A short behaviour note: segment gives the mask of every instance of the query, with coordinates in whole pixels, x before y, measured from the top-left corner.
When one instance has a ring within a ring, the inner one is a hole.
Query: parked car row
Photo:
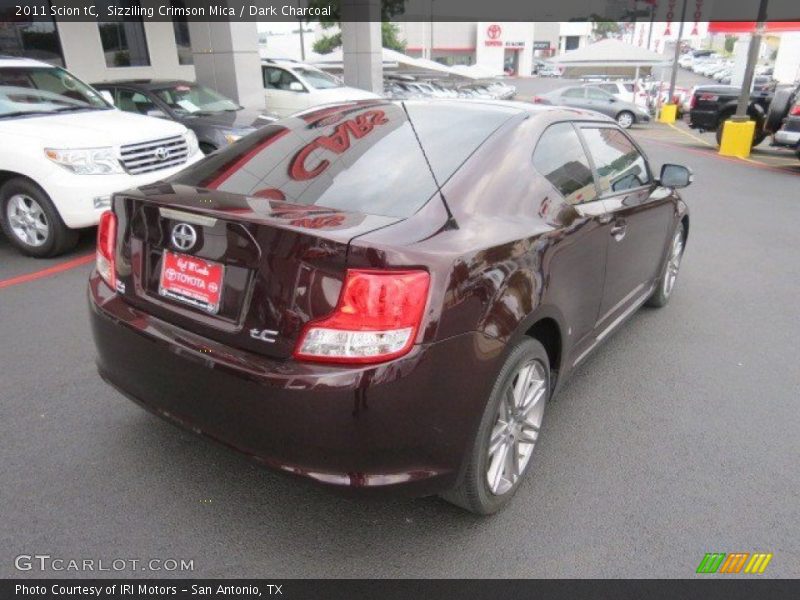
[[[458,84],[448,81],[422,80],[412,76],[392,75],[386,77],[384,85],[384,96],[391,99],[402,100],[416,98],[459,98],[512,99],[516,94],[516,87],[494,80],[475,83]]]
[[[681,67],[691,70],[698,74],[712,79],[724,85],[729,85],[732,81],[734,69],[734,61],[710,50],[696,50],[682,55],[678,62]],[[773,73],[773,67],[769,65],[758,65],[755,70],[754,89],[774,89],[775,83],[772,77]]]

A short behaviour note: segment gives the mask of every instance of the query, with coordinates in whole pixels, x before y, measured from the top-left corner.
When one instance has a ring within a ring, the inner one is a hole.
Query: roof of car
[[[23,57],[15,57],[2,55],[0,58],[0,67],[53,67],[54,65],[45,62]]]

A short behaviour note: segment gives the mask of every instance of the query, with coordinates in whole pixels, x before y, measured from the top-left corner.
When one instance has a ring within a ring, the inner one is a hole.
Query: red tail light
[[[414,344],[428,298],[430,275],[424,271],[392,271],[348,270],[336,308],[331,315],[307,324],[301,335],[294,353],[295,359],[322,362],[349,363],[373,363],[385,361],[406,354]]]
[[[697,101],[697,94],[693,94],[690,100],[690,109],[694,109],[696,107]]]
[[[544,104],[548,102],[543,98],[539,96],[534,96],[532,100],[533,103],[542,104]]]
[[[791,108],[790,115],[793,116],[800,116],[800,104],[796,104]]]
[[[97,236],[96,267],[99,274],[112,289],[116,289],[116,279],[115,256],[117,221],[115,214],[111,211],[105,211],[100,218]]]

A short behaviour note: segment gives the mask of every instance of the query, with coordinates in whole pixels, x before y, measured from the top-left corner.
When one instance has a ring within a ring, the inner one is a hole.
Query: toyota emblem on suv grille
[[[167,160],[170,156],[170,150],[164,147],[159,147],[154,151],[154,155],[159,161],[163,161]]]
[[[171,239],[172,243],[177,249],[186,251],[192,248],[196,242],[197,238],[197,234],[194,227],[185,223],[178,223],[172,230]]]

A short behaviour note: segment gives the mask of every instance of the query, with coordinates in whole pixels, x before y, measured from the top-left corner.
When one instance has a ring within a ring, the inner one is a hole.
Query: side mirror
[[[659,182],[661,186],[673,188],[684,188],[691,184],[693,180],[693,174],[690,168],[681,165],[669,164],[664,164],[662,167]]]
[[[100,90],[99,93],[102,98],[112,106],[115,106],[114,100],[113,96],[110,91],[106,90]]]
[[[289,85],[289,89],[290,91],[301,92],[305,91],[304,88],[301,83],[297,82],[291,82]]]

